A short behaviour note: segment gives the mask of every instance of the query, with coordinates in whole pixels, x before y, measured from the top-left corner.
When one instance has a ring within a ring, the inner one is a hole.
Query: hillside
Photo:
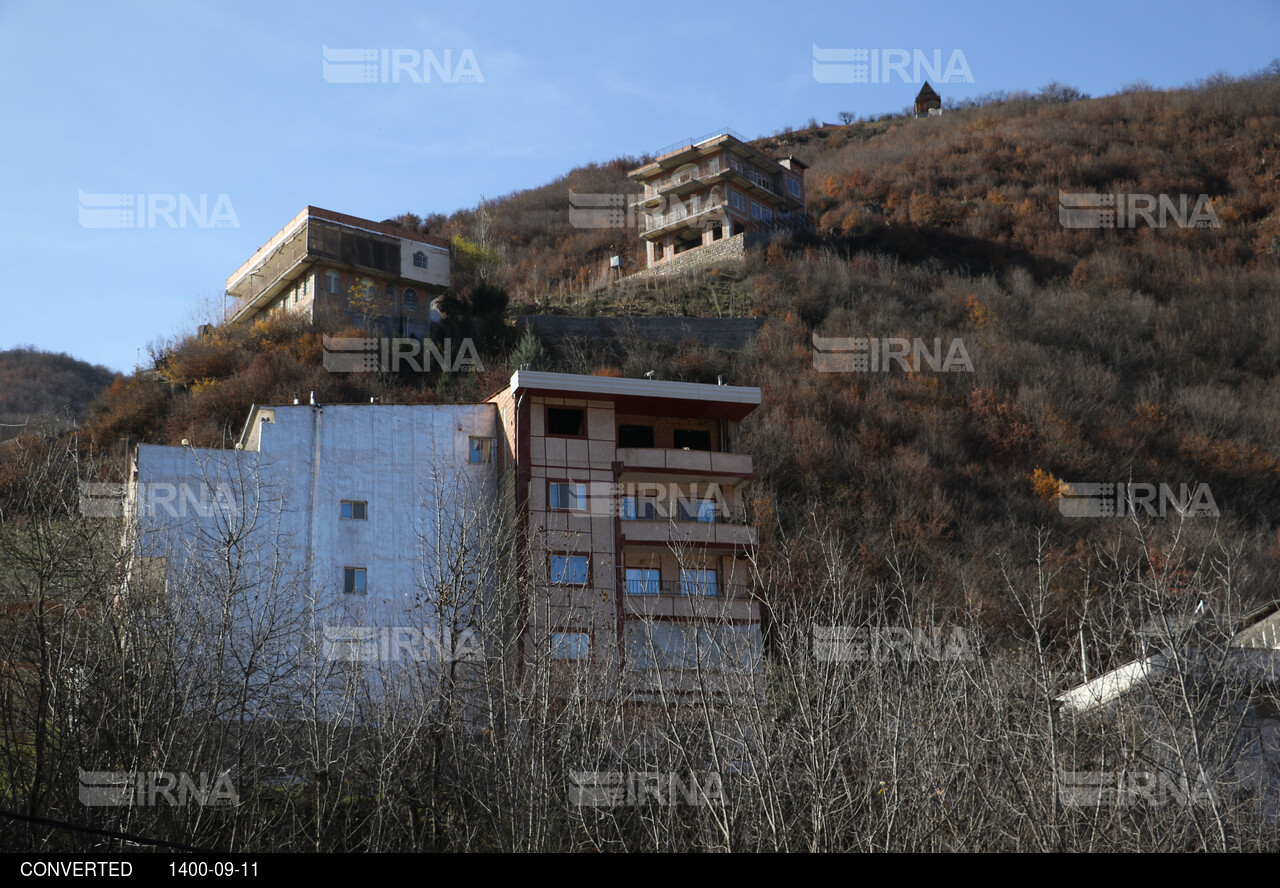
[[[252,402],[281,402],[314,391],[320,400],[419,403],[473,399],[499,387],[517,337],[498,317],[530,312],[766,317],[756,344],[738,353],[640,342],[584,342],[548,355],[520,354],[543,369],[609,373],[763,386],[765,403],[745,424],[742,446],[756,457],[752,507],[762,530],[761,571],[784,571],[811,596],[857,593],[883,611],[942,607],[971,612],[990,627],[1006,627],[1025,604],[1013,590],[1044,588],[1050,629],[1064,632],[1100,582],[1174,599],[1215,594],[1219,578],[1245,599],[1273,598],[1280,566],[1280,211],[1280,69],[1253,77],[1164,92],[1137,88],[1113,97],[1074,100],[1070,90],[992,98],[924,121],[901,117],[777,133],[756,143],[769,154],[794,154],[809,165],[811,232],[782,237],[737,267],[715,268],[676,282],[599,286],[601,264],[617,251],[638,268],[639,240],[630,229],[575,230],[567,221],[568,193],[632,192],[624,173],[644,158],[625,158],[573,171],[554,183],[492,200],[451,217],[402,215],[391,222],[445,236],[494,259],[495,273],[481,280],[461,269],[449,334],[482,331],[483,375],[406,378],[328,375],[320,366],[320,330],[286,321],[174,342],[157,358],[157,372],[116,380],[90,424],[98,446],[145,441],[223,446],[236,435]],[[1056,503],[1064,480],[1208,485],[1222,518],[1125,524],[1063,518]],[[974,372],[818,373],[810,344],[814,335],[961,339]],[[1219,228],[1068,229],[1059,224],[1059,192],[1209,195]]]
[[[0,352],[0,440],[15,437],[25,429],[51,425],[57,427],[80,422],[85,418],[89,404],[101,395],[115,376],[114,372],[105,367],[84,362],[67,355],[44,352],[28,347]]]

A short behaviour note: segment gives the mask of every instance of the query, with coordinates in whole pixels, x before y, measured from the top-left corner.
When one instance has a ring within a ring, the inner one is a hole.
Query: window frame
[[[588,412],[586,407],[555,405],[544,405],[544,432],[546,437],[576,440],[588,439]],[[551,413],[553,411],[572,411],[579,412],[582,418],[581,425],[581,434],[566,434],[551,431]]]
[[[407,287],[402,290],[401,297],[401,303],[405,311],[417,312],[418,308],[418,295],[415,288]]]
[[[368,502],[348,499],[340,500],[340,520],[363,521],[368,521]],[[358,516],[356,514],[357,510],[363,513]]]
[[[343,595],[368,595],[367,580],[367,568],[358,566],[343,566]]]
[[[547,511],[584,513],[588,511],[588,484],[584,482],[578,482],[565,479],[547,479]],[[558,505],[554,503],[561,498],[557,495],[553,495],[553,489],[562,486],[575,489],[567,491],[567,501],[572,502],[576,499],[579,505]]]
[[[566,628],[551,632],[551,656],[553,660],[561,660],[569,662],[582,662],[590,660],[591,644],[591,633],[584,629]],[[571,655],[579,649],[577,639],[581,639],[580,655]],[[562,642],[570,636],[575,639],[567,644]]]
[[[662,595],[661,578],[661,572],[659,568],[625,567],[624,580],[627,595]],[[647,588],[651,581],[653,591],[633,591],[633,583],[644,585],[640,588]],[[646,574],[642,578],[635,580],[631,577],[632,572]]]
[[[679,580],[680,595],[690,597],[719,598],[719,571],[714,568],[681,568]],[[695,582],[690,582],[689,577],[693,574],[700,575]],[[712,577],[709,586],[704,582],[705,578],[708,574]],[[709,591],[695,591],[701,589],[709,589]]]
[[[586,587],[591,585],[591,559],[589,553],[571,552],[564,553],[548,553],[548,570],[549,584],[559,586],[573,586]],[[573,579],[573,571],[574,559],[581,559],[585,575],[584,579],[580,581]],[[557,578],[555,563],[556,559],[565,559],[565,577]]]
[[[469,465],[486,465],[492,463],[492,455],[494,438],[485,436],[468,436],[468,458],[467,460]],[[482,442],[482,459],[478,461],[472,458],[475,454],[474,446],[476,442]]]
[[[413,267],[417,268],[428,269],[429,258],[427,254],[422,250],[414,251],[413,258]],[[418,261],[421,257],[421,262]]]

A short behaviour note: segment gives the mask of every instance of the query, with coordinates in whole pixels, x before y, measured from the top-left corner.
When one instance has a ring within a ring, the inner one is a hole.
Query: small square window
[[[491,462],[492,439],[487,437],[469,437],[469,450],[468,461],[472,464],[487,464]]]
[[[552,657],[556,659],[579,660],[587,659],[589,648],[589,634],[585,632],[554,632],[551,639],[551,649]]]
[[[584,555],[551,555],[550,560],[550,566],[551,582],[555,584],[570,584],[585,585],[588,580],[588,557]]]
[[[555,510],[572,510],[581,511],[587,508],[587,485],[583,483],[559,482],[552,482],[549,486],[549,508]]]
[[[355,567],[344,567],[344,581],[343,590],[345,594],[363,595],[367,592],[366,581],[366,569]]]
[[[580,408],[560,408],[548,407],[547,412],[547,434],[574,437],[583,437],[585,433],[585,411]]]
[[[345,520],[367,520],[367,501],[355,501],[343,500],[340,505],[341,513],[341,518]]]

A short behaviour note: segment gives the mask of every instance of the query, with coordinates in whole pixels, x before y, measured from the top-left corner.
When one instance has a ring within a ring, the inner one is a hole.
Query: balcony
[[[617,448],[617,459],[624,464],[620,481],[654,479],[667,473],[692,474],[706,478],[747,478],[753,475],[752,457],[748,454],[679,449],[639,448]]]
[[[632,202],[632,206],[656,206],[665,198],[692,192],[716,183],[728,175],[728,167],[721,157],[717,156],[686,168],[682,168],[666,177],[646,182],[644,193]]]
[[[627,588],[630,603],[638,605],[635,599],[640,598],[653,599],[662,596],[673,596],[697,599],[702,598],[737,600],[744,601],[750,599],[752,587],[748,584],[724,584],[717,587],[712,595],[701,594],[696,586],[684,581],[675,580],[644,584],[629,581]]]
[[[709,546],[728,548],[753,548],[758,542],[757,528],[742,523],[741,519],[729,520],[717,515],[717,521],[677,520],[672,518],[636,519],[623,518],[620,523],[624,544],[634,545],[668,547],[672,545]]]

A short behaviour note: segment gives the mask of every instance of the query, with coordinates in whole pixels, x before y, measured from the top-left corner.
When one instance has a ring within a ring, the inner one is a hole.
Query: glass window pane
[[[558,632],[552,634],[552,656],[556,659],[582,660],[587,658],[589,645],[589,635],[584,632]]]

